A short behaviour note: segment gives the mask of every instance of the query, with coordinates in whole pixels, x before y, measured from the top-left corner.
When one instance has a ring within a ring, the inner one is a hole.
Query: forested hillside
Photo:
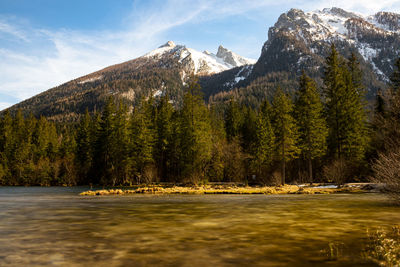
[[[370,164],[380,152],[385,151],[384,141],[387,136],[378,123],[384,121],[392,108],[391,104],[398,94],[399,61],[392,76],[391,89],[379,94],[375,111],[367,108],[361,68],[355,55],[344,59],[332,45],[329,55],[326,59],[322,87],[304,72],[299,79],[297,88],[283,85],[271,89],[269,96],[258,100],[258,108],[244,104],[239,95],[230,98],[224,103],[205,104],[198,80],[192,75],[185,89],[181,106],[175,106],[168,93],[159,98],[144,98],[136,105],[118,98],[108,97],[102,111],[87,112],[77,123],[68,122],[58,123],[50,121],[44,117],[24,116],[20,111],[13,116],[6,112],[1,116],[0,131],[0,183],[4,185],[69,185],[82,184],[127,185],[156,182],[199,183],[215,181],[271,184],[320,181],[340,183],[351,181],[364,181],[371,171]]]

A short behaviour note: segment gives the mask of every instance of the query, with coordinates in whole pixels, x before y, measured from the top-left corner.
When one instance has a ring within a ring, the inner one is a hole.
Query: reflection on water
[[[146,195],[83,197],[77,194],[87,188],[20,188],[2,187],[0,191],[0,266],[41,266],[45,265],[72,266],[213,266],[239,265],[256,266],[308,266],[313,265],[348,266],[368,264],[361,259],[362,244],[366,237],[366,229],[386,226],[400,222],[399,207],[392,206],[385,197],[377,194],[341,195],[281,195],[277,196],[249,195]],[[330,243],[335,245],[340,255],[339,260],[329,255]]]

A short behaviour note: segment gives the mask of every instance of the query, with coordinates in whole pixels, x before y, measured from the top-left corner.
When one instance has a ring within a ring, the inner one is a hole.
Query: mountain
[[[400,50],[400,15],[383,11],[369,17],[337,8],[328,8],[311,12],[294,9],[282,14],[268,32],[268,37],[261,50],[261,55],[257,61],[244,58],[221,46],[215,54],[206,51],[200,52],[182,45],[177,45],[171,41],[139,58],[121,64],[115,65],[71,81],[42,93],[10,108],[13,113],[19,107],[26,113],[31,112],[35,115],[43,115],[56,120],[76,120],[87,108],[91,111],[101,109],[108,96],[113,95],[135,105],[141,98],[168,94],[175,103],[179,103],[183,93],[183,88],[189,76],[194,73],[200,77],[199,81],[203,89],[205,99],[211,103],[222,103],[233,97],[248,105],[258,106],[265,97],[271,97],[278,84],[287,91],[295,91],[298,86],[298,78],[303,69],[322,86],[325,58],[329,53],[331,44],[335,44],[338,51],[347,59],[353,52],[360,61],[360,66],[364,74],[364,83],[367,88],[367,97],[371,100],[378,89],[386,87],[393,69],[394,62],[397,58]]]
[[[174,101],[179,102],[183,94],[183,88],[190,75],[207,76],[222,72],[248,64],[254,64],[255,60],[244,58],[221,46],[220,46],[216,55],[206,51],[200,52],[182,45],[177,45],[171,41],[165,44],[139,58],[109,67],[76,79],[46,91],[9,108],[12,113],[20,109],[26,114],[32,112],[35,116],[43,115],[54,120],[75,120],[87,109],[92,111],[101,109],[107,98],[111,95],[117,98],[124,99],[127,103],[135,104],[142,98],[152,95],[156,97],[167,93]]]
[[[275,24],[268,32],[268,39],[262,47],[261,55],[248,77],[230,88],[224,88],[223,92],[212,96],[212,101],[222,101],[234,95],[246,102],[249,97],[256,96],[260,98],[270,95],[270,91],[274,89],[278,83],[293,90],[297,84],[289,80],[296,80],[303,69],[321,84],[321,80],[325,58],[328,54],[332,42],[341,54],[348,58],[353,51],[359,60],[364,74],[364,82],[367,86],[369,99],[380,88],[385,87],[393,70],[393,65],[398,56],[398,52],[400,48],[400,14],[382,12],[369,16],[365,16],[343,10],[339,8],[330,8],[317,11],[307,12],[297,9],[292,9],[281,15]],[[264,91],[260,93],[260,86]]]

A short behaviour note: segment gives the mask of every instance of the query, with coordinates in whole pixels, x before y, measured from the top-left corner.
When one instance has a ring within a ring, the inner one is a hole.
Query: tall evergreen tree
[[[76,164],[78,168],[78,175],[83,182],[88,176],[90,169],[92,165],[92,153],[93,155],[92,147],[90,129],[91,131],[91,118],[87,109],[86,109],[85,114],[81,119],[79,126],[77,130],[76,143]]]
[[[364,88],[361,82],[362,79],[357,60],[353,54],[346,65],[344,59],[340,57],[334,46],[332,44],[331,53],[326,60],[326,68],[324,77],[327,119],[329,130],[329,137],[328,141],[331,152],[336,158],[348,158],[361,159],[364,155],[367,143],[366,134],[366,120],[364,96]]]
[[[297,157],[299,153],[299,148],[297,147],[298,133],[297,126],[292,115],[293,109],[293,104],[291,98],[284,93],[282,89],[278,88],[274,96],[273,103],[273,124],[275,131],[276,142],[278,159],[281,161],[281,182],[283,186],[285,184],[286,176],[286,162]]]
[[[237,102],[234,98],[231,98],[225,113],[225,126],[226,134],[229,142],[230,141],[237,137],[239,137],[242,125],[243,125],[243,115]]]
[[[329,145],[331,152],[335,157],[340,158],[343,153],[343,140],[345,136],[343,125],[345,122],[345,105],[344,101],[346,96],[346,86],[343,74],[343,69],[341,65],[341,59],[334,45],[332,43],[330,55],[326,59],[326,66],[324,78],[325,89],[324,91],[326,102],[327,121],[329,128]]]
[[[201,95],[201,88],[196,78],[192,77],[188,85],[187,91],[184,97],[180,118],[180,131],[181,153],[182,174],[185,178],[189,178],[193,182],[197,182],[205,178],[206,170],[208,164],[211,158],[212,148],[211,138],[212,132],[210,121],[209,112],[205,105]]]
[[[267,178],[265,177],[261,177],[269,167],[273,159],[274,152],[275,146],[275,137],[271,123],[272,110],[268,101],[264,101],[257,116],[256,125],[256,134],[252,144],[252,149],[253,162],[256,171],[259,178]]]
[[[325,155],[327,147],[327,139],[328,131],[324,114],[323,106],[320,95],[317,90],[316,83],[303,72],[300,81],[300,87],[297,92],[297,96],[295,104],[295,116],[299,129],[299,136],[298,145],[303,158],[308,162],[308,170],[309,180],[312,184],[313,178],[313,173],[312,162],[315,158],[319,158]]]
[[[155,162],[153,157],[156,134],[154,123],[154,113],[153,100],[151,99],[147,101],[143,99],[139,107],[135,108],[135,109],[132,115],[130,129],[130,139],[131,161],[133,165],[134,175],[136,178],[138,183],[140,183],[144,180],[142,179],[146,169]]]
[[[115,128],[115,114],[116,110],[114,100],[111,96],[107,101],[102,113],[98,129],[97,128],[95,147],[93,159],[94,159],[93,169],[94,176],[92,181],[93,183],[112,184],[113,178],[114,180],[113,173],[115,168],[113,159],[115,144],[114,134]]]
[[[241,111],[243,115],[243,123],[241,129],[241,142],[244,152],[249,153],[251,153],[251,150],[252,144],[256,138],[257,132],[256,128],[257,120],[257,114],[255,110],[251,107],[242,106]]]
[[[125,183],[127,181],[128,169],[129,145],[128,122],[128,113],[126,104],[121,101],[119,104],[115,119],[115,127],[116,129],[114,133],[115,145],[114,151],[115,155],[114,154],[115,166],[115,177],[116,177],[114,181],[119,184]]]
[[[359,160],[364,158],[365,153],[369,142],[369,136],[366,110],[365,89],[364,85],[362,83],[362,72],[357,59],[353,53],[348,60],[347,69],[345,69],[344,73],[346,84],[346,98],[343,100],[346,102],[347,110],[346,109],[347,121],[346,129],[347,131],[347,137],[344,141],[344,151],[347,158]]]
[[[155,147],[155,156],[158,168],[158,174],[160,178],[167,178],[170,167],[170,158],[168,153],[171,149],[173,128],[173,118],[172,118],[174,111],[172,104],[169,101],[168,95],[166,95],[161,98],[157,108],[156,119],[156,129],[157,135]]]

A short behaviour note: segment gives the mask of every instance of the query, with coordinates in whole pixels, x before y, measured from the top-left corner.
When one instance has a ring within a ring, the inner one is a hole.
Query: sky
[[[255,59],[259,57],[263,43],[267,40],[268,28],[274,24],[280,15],[292,8],[298,8],[308,12],[333,6],[367,15],[382,11],[389,11],[400,13],[400,0],[287,0],[283,1],[271,0],[118,0],[0,0],[0,110],[1,110],[55,86],[111,65],[134,59],[156,48],[170,40],[200,51],[206,50],[216,53],[218,46],[221,45],[243,56]]]

